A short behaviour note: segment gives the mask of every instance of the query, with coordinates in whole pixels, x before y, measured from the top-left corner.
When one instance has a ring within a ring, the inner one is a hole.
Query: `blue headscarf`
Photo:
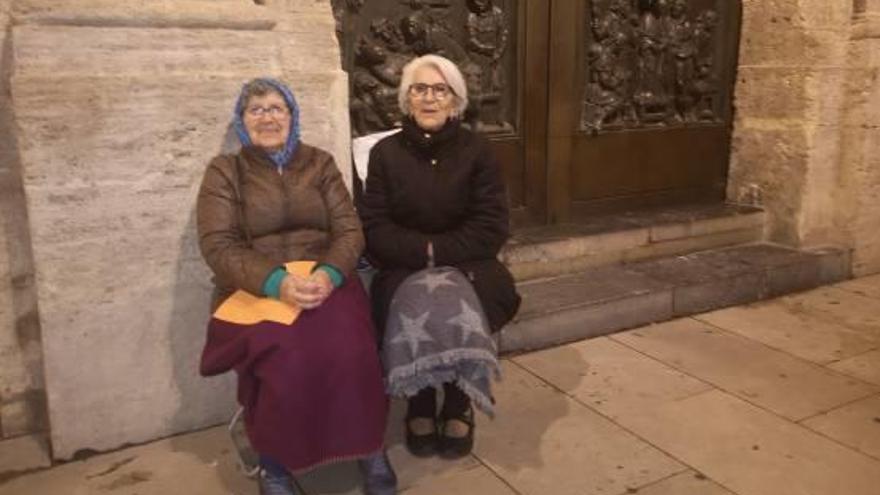
[[[271,160],[279,168],[285,167],[294,153],[299,143],[300,134],[299,115],[299,109],[292,91],[285,85],[279,81],[269,78],[260,78],[253,80],[269,84],[282,95],[290,111],[290,131],[285,144],[281,150],[268,153]],[[237,101],[233,120],[235,130],[243,147],[253,146],[243,120],[243,113],[246,102],[242,91]]]

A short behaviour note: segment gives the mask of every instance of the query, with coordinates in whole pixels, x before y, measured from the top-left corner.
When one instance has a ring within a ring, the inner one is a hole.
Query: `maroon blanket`
[[[291,326],[270,322],[247,325],[234,324],[213,318],[209,324],[207,341],[202,355],[200,371],[204,376],[219,374],[234,368],[238,375],[238,399],[245,409],[245,425],[252,445],[256,451],[284,465],[293,472],[300,472],[328,462],[365,456],[382,449],[388,402],[383,387],[381,366],[376,349],[375,332],[370,318],[369,303],[357,276],[348,278],[318,309],[303,311]]]

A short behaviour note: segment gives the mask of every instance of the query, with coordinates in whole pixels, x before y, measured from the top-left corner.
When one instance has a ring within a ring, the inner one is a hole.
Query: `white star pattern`
[[[425,329],[424,326],[429,317],[429,313],[426,312],[415,318],[411,318],[401,313],[400,318],[403,330],[390,341],[392,344],[399,343],[407,343],[411,350],[413,356],[417,356],[419,342],[430,342],[435,341]]]
[[[466,342],[470,334],[475,334],[482,337],[486,337],[483,319],[481,313],[475,310],[463,300],[461,300],[461,313],[447,320],[447,323],[460,326],[462,333],[462,343]]]
[[[422,285],[426,287],[429,294],[432,294],[436,288],[443,286],[456,286],[456,284],[448,278],[453,272],[448,271],[441,273],[426,273],[419,281],[414,283],[413,285]]]

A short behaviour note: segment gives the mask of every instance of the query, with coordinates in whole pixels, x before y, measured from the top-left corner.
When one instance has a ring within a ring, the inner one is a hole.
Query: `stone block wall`
[[[146,0],[131,3],[112,0],[12,0],[13,27],[9,32],[12,102],[20,168],[19,183],[23,185],[35,277],[53,455],[62,460],[82,451],[104,450],[226,421],[235,410],[233,376],[203,379],[197,373],[211,290],[210,275],[199,254],[194,233],[194,201],[207,160],[228,146],[228,121],[241,83],[264,74],[289,81],[301,104],[303,139],[333,152],[344,175],[350,176],[346,73],[341,71],[329,0],[266,0]]]
[[[47,426],[40,332],[25,204],[20,173],[20,164],[14,130],[14,119],[9,92],[9,75],[11,71],[10,0],[0,0],[0,438],[7,438],[45,430]]]
[[[792,245],[813,245],[832,244],[853,248],[853,270],[856,275],[880,272],[880,218],[870,213],[880,188],[878,155],[868,150],[877,140],[874,132],[880,101],[875,97],[880,89],[877,74],[877,33],[871,34],[880,6],[879,0],[744,0],[742,32],[736,98],[736,113],[728,191],[730,200],[761,205],[768,211],[768,239]]]
[[[825,236],[833,227],[833,196],[835,168],[840,147],[840,112],[852,9],[851,1],[787,0],[744,0],[743,17],[736,98],[736,120],[727,197],[744,202],[760,202],[769,212],[769,236],[772,240],[796,244]]]
[[[853,20],[848,59],[850,75],[845,84],[841,139],[839,205],[836,211],[837,219],[853,249],[853,270],[856,275],[880,272],[880,217],[877,213],[880,202],[880,0],[867,0],[859,3]]]

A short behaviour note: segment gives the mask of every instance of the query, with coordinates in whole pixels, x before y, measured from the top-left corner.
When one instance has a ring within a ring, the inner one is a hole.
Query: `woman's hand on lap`
[[[311,309],[320,304],[319,286],[311,281],[311,277],[304,277],[294,274],[288,274],[281,283],[280,300],[286,303],[304,309]]]
[[[327,274],[322,270],[317,270],[308,277],[304,277],[294,274],[288,274],[281,283],[280,299],[284,302],[305,309],[312,309],[318,307],[329,295],[333,288],[332,282]]]
[[[334,285],[328,273],[323,270],[315,270],[308,279],[318,288],[317,292],[320,298],[319,302],[314,306],[320,305],[330,294],[334,290]]]

